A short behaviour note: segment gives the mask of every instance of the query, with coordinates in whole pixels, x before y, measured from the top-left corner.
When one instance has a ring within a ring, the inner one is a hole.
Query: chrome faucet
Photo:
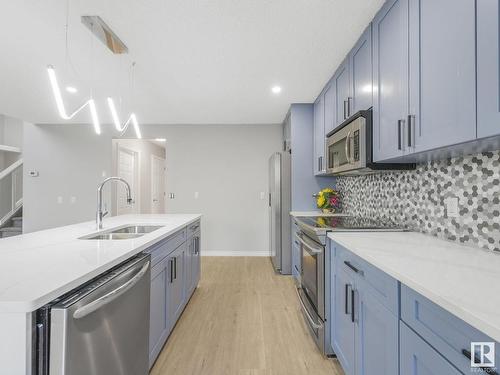
[[[98,230],[103,228],[102,224],[104,216],[108,214],[107,211],[103,213],[102,208],[102,189],[105,184],[109,181],[114,180],[119,181],[125,184],[127,197],[127,203],[132,205],[131,190],[130,185],[125,179],[118,177],[109,177],[104,180],[97,188],[97,204],[96,225]]]

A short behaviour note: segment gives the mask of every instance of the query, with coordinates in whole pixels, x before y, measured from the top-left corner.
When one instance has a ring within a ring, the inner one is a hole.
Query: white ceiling
[[[50,89],[46,71],[47,63],[55,66],[62,85],[72,84],[79,88],[78,95],[63,94],[70,108],[75,107],[88,95],[90,76],[102,123],[111,120],[105,104],[106,96],[123,97],[123,116],[133,107],[141,123],[162,124],[264,124],[281,122],[291,102],[312,102],[325,83],[382,4],[383,0],[106,0],[69,0],[69,63],[65,56],[65,28],[66,0],[0,0],[2,19],[0,23],[0,112],[35,123],[60,123]],[[80,22],[80,15],[100,15],[129,47],[129,55],[112,55]],[[129,64],[136,60],[134,100],[129,94]],[[90,122],[90,114],[84,110],[73,122]],[[270,87],[277,84],[284,89],[279,96],[272,95]],[[90,63],[91,40],[93,40],[93,69]]]

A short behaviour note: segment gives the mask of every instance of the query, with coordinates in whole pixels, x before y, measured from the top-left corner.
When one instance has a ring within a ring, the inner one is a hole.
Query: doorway
[[[156,214],[161,214],[165,213],[165,182],[166,160],[155,155],[151,155],[151,200],[152,198],[151,207],[151,213]]]
[[[118,147],[117,164],[117,172],[118,176],[126,180],[130,185],[132,197],[132,204],[127,203],[127,196],[125,186],[122,184],[117,185],[116,190],[116,199],[117,215],[132,214],[139,212],[140,202],[139,165],[139,156],[137,151],[121,146]]]

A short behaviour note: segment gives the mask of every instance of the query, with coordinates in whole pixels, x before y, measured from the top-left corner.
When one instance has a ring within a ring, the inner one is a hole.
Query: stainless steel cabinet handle
[[[178,279],[177,278],[177,257],[174,257],[173,262],[174,260],[174,280]]]
[[[319,156],[318,159],[318,171],[321,171],[321,160]]]
[[[299,293],[298,288],[295,288],[299,301],[302,307],[302,311],[304,312],[312,327],[316,329],[321,329],[322,327],[322,326],[315,323],[313,319],[309,313],[303,302]]]
[[[415,124],[415,116],[413,115],[408,115],[408,147],[412,147],[415,145],[412,145],[413,141],[413,137]]]
[[[174,262],[173,258],[171,259],[169,259],[170,267],[170,283],[172,284],[174,280],[173,276],[174,274]]]
[[[343,114],[343,118],[344,120],[347,119],[348,105],[348,101],[346,100],[344,100]]]
[[[352,264],[352,263],[348,261],[344,261],[344,264],[350,268],[352,270],[358,274],[362,276],[364,275],[364,272],[353,265]]]
[[[349,290],[350,286],[349,284],[345,284],[345,314],[348,315],[349,313],[349,301],[348,303],[349,297]]]
[[[355,290],[353,289],[351,289],[351,320],[353,324],[355,321]]]
[[[403,128],[405,121],[406,120],[398,120],[398,150],[403,150],[403,145],[402,136]]]
[[[319,157],[320,161],[320,165],[319,163],[320,166],[319,170],[322,171],[323,169],[323,157],[321,156]]]
[[[347,115],[348,119],[352,114],[351,112],[352,110],[352,106],[351,104],[353,99],[352,97],[348,97],[347,100]]]
[[[150,262],[148,260],[143,266],[132,278],[117,288],[101,297],[79,308],[74,312],[73,317],[75,319],[79,319],[84,317],[106,305],[125,293],[138,283],[142,277],[146,274],[150,266]]]

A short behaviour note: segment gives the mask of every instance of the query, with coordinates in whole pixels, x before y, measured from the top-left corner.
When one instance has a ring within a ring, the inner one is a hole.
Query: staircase
[[[4,223],[4,226],[0,228],[0,238],[5,238],[14,236],[22,234],[22,225],[23,217],[21,216],[17,216],[18,215],[22,215],[22,209],[15,213],[17,215],[12,217]]]
[[[19,159],[11,165],[0,172],[0,239],[14,236],[22,234],[23,219],[22,214],[23,198],[22,194],[23,180],[23,160]]]

